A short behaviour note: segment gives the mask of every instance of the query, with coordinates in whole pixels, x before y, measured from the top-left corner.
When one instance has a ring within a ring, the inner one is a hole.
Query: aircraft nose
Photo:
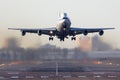
[[[62,20],[64,21],[61,23],[66,24],[67,23],[66,20]]]
[[[64,24],[66,20],[64,19],[62,21]]]
[[[64,21],[63,19],[62,24],[65,25],[66,23],[65,19]]]

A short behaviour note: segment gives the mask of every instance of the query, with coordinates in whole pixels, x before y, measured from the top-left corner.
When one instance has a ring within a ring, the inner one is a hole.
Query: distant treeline
[[[18,48],[10,49],[12,48],[2,49],[0,51],[0,61],[7,61],[22,60],[33,60],[48,59],[78,59],[85,58],[86,56],[85,52],[83,52],[79,49],[78,48],[72,49],[68,49],[64,48],[66,49],[56,48],[58,47],[52,48],[41,48],[43,47],[36,49],[30,49]]]

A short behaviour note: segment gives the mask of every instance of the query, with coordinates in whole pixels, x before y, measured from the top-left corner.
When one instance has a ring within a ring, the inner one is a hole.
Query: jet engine
[[[40,35],[41,35],[41,30],[38,30],[37,34]]]
[[[88,33],[88,31],[86,30],[82,33],[86,36]]]
[[[104,33],[104,31],[102,30],[101,31],[100,29],[99,34],[101,37]]]
[[[25,36],[26,32],[24,31],[22,31],[22,36]]]

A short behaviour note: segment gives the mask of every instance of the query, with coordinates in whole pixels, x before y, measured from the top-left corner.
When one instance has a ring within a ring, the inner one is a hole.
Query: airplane
[[[66,37],[67,38],[69,37],[67,36],[72,36],[71,39],[72,40],[76,40],[76,37],[74,36],[81,34],[85,35],[85,36],[89,33],[91,33],[98,32],[101,37],[104,33],[104,30],[108,30],[113,29],[115,28],[77,28],[71,27],[71,22],[68,16],[67,17],[67,13],[62,13],[59,18],[59,22],[57,23],[56,27],[50,28],[41,28],[35,29],[21,28],[9,28],[7,29],[16,30],[20,30],[22,34],[22,36],[25,36],[27,32],[28,33],[37,33],[39,36],[43,34],[45,35],[49,35],[49,37],[50,35],[49,40],[53,40],[53,36],[55,36],[59,39],[61,40],[59,41],[64,41]]]

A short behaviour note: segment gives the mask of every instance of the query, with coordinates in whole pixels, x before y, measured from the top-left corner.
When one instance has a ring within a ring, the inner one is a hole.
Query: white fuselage
[[[58,23],[56,27],[57,31],[58,31],[58,35],[61,36],[67,36],[68,34],[66,33],[68,33],[70,29],[71,23],[70,19],[68,18],[66,13],[63,13],[60,18]]]

